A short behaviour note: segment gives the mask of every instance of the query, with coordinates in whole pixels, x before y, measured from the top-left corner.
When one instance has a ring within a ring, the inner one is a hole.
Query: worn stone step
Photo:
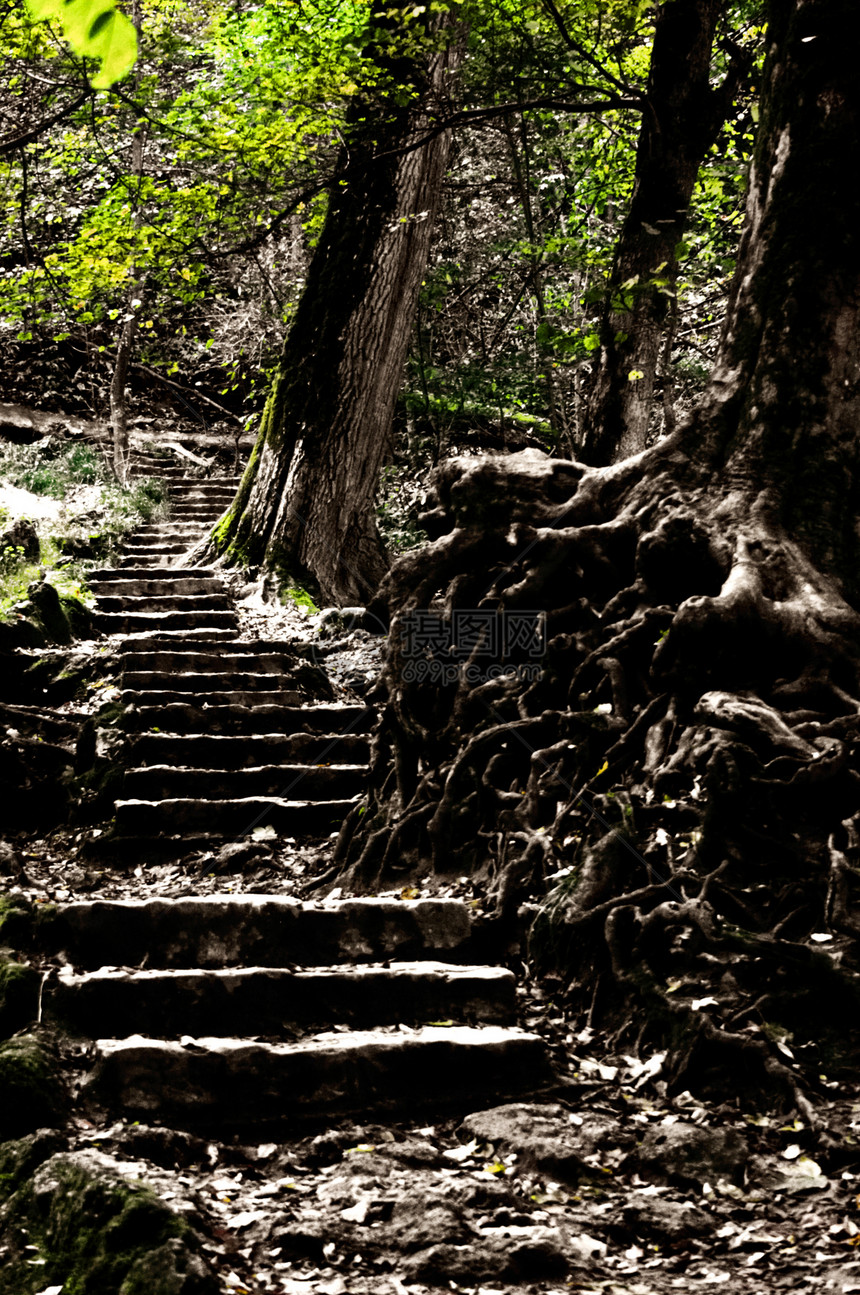
[[[96,627],[103,632],[110,634],[138,631],[175,629],[183,633],[192,628],[196,633],[203,628],[236,629],[238,624],[236,614],[233,610],[210,609],[195,611],[135,612],[96,612]]]
[[[141,562],[151,559],[154,565],[162,563],[174,555],[179,559],[188,551],[194,541],[190,536],[189,539],[168,541],[154,545],[139,546],[125,556],[120,556],[119,561],[121,567],[125,562],[130,566],[139,566]]]
[[[133,1118],[207,1128],[283,1124],[303,1117],[401,1110],[462,1108],[478,1101],[485,1104],[538,1090],[551,1084],[553,1075],[545,1045],[539,1036],[495,1025],[484,1028],[427,1026],[414,1031],[360,1031],[319,1035],[299,1043],[265,1043],[234,1039],[200,1038],[189,1044],[151,1040],[138,1036],[120,1041],[100,1040],[96,1046],[96,1063],[85,1085],[85,1099],[96,1109],[103,1108]]]
[[[124,612],[129,614],[148,613],[174,613],[187,611],[190,616],[202,610],[225,610],[232,605],[221,584],[214,582],[210,592],[183,594],[168,593],[149,597],[123,593],[98,595],[97,605],[98,611],[111,612]]]
[[[100,604],[109,599],[122,599],[127,601],[132,598],[162,601],[166,598],[183,598],[187,596],[209,596],[216,594],[225,597],[223,580],[216,576],[180,577],[175,578],[165,577],[148,579],[137,574],[126,579],[118,578],[105,581],[89,578],[87,582],[90,589],[97,597]]]
[[[131,549],[146,545],[152,542],[167,539],[176,534],[184,535],[196,533],[199,529],[198,524],[192,521],[172,519],[168,522],[154,523],[145,525],[138,528],[131,534],[125,537],[123,545]]]
[[[321,733],[366,731],[373,722],[374,712],[370,707],[339,704],[309,706],[226,706],[210,707],[205,713],[205,729],[202,724],[202,712],[192,705],[176,703],[163,706],[141,706],[122,717],[124,726],[129,733],[156,729],[172,733],[287,734],[301,731]]]
[[[450,1022],[512,1024],[516,1015],[515,978],[510,971],[500,968],[448,965],[436,962],[393,962],[387,967],[363,965],[303,970],[258,967],[205,970],[148,970],[133,972],[111,968],[80,974],[63,967],[57,983],[44,998],[45,1016],[92,1038],[125,1037],[132,1033],[162,1038],[186,1034],[217,1036],[281,1036],[292,1029],[344,1023],[355,1027]]]
[[[180,628],[165,630],[147,623],[145,628],[129,631],[120,645],[120,650],[124,652],[154,642],[162,644],[172,636],[180,644],[185,641],[187,630]],[[195,639],[200,643],[207,642],[212,645],[221,645],[230,646],[238,634],[238,620],[223,627],[198,627],[194,629]]]
[[[97,580],[104,584],[134,580],[164,580],[177,581],[206,579],[214,577],[221,578],[215,568],[197,567],[158,567],[142,566],[136,569],[125,566],[121,567],[100,568],[90,571],[87,576],[88,585]]]
[[[209,800],[274,796],[289,800],[347,799],[359,794],[366,784],[367,769],[365,765],[343,764],[322,765],[284,764],[219,771],[210,769],[179,768],[166,765],[148,765],[127,770],[123,782],[124,798],[156,801],[197,797]]]
[[[128,651],[123,654],[123,678],[132,687],[142,687],[144,679],[155,679],[164,674],[170,674],[175,688],[185,687],[185,679],[200,679],[227,673],[235,679],[267,679],[277,681],[290,674],[299,661],[285,648],[281,654],[273,652],[255,653],[250,644],[243,643],[235,648],[201,651],[199,643],[194,650],[183,651],[172,646],[158,649]]]
[[[283,896],[222,894],[178,899],[96,900],[61,904],[40,923],[40,945],[45,953],[63,954],[74,967],[91,970],[104,966],[137,967],[145,960],[149,968],[203,969],[243,966],[329,966],[352,962],[425,959],[463,964],[469,962],[470,909],[459,900],[437,899],[397,900],[366,899],[306,902]]]
[[[166,690],[197,694],[219,691],[219,685],[223,685],[234,691],[240,690],[252,694],[268,692],[280,695],[282,701],[287,701],[285,680],[289,680],[289,673],[256,673],[233,669],[227,662],[223,671],[210,671],[206,672],[182,669],[186,662],[179,653],[174,655],[176,666],[173,670],[128,670],[126,663],[128,658],[124,658],[122,677],[123,686],[129,690],[141,692],[145,691],[161,693]]]
[[[215,676],[215,682],[225,686],[209,691],[194,692],[193,705],[199,710],[222,709],[226,706],[247,708],[265,706],[295,705],[301,702],[302,694],[295,689],[283,688],[267,691],[229,688],[230,676]],[[189,690],[124,689],[120,698],[125,706],[187,704],[189,700]]]
[[[294,799],[272,796],[254,796],[215,800],[187,798],[175,798],[152,801],[140,799],[120,799],[115,802],[115,825],[117,833],[124,836],[139,836],[202,831],[216,832],[235,837],[250,835],[257,827],[271,827],[275,832],[296,837],[325,837],[337,832],[359,799],[306,800],[303,796],[303,787],[300,782],[293,790]]]
[[[135,766],[157,764],[222,770],[258,767],[268,764],[293,762],[310,764],[325,763],[366,763],[370,754],[369,738],[364,734],[322,735],[303,733],[290,735],[274,734],[243,736],[205,735],[182,735],[162,733],[142,733],[131,740],[130,759]]]

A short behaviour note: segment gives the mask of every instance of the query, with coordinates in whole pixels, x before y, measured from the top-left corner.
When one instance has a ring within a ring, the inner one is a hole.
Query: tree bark
[[[798,541],[815,564],[838,581],[847,598],[860,609],[860,434],[860,191],[853,180],[860,166],[860,87],[851,50],[860,34],[860,12],[852,0],[808,0],[802,4],[771,4],[765,86],[738,261],[717,358],[708,389],[683,442],[704,473],[755,497],[760,515]]]
[[[736,92],[743,66],[736,55],[724,84],[714,90],[709,82],[711,56],[717,24],[725,8],[725,0],[673,0],[658,7],[645,105],[638,142],[633,193],[614,258],[600,330],[601,350],[586,408],[581,458],[596,465],[617,461],[646,448],[657,367],[666,329],[670,323],[678,270],[677,249],[686,226],[690,201],[701,163],[719,131]]]
[[[413,86],[418,105],[398,107],[396,90],[345,148],[330,192],[328,213],[262,421],[256,445],[232,508],[213,533],[213,548],[228,560],[266,568],[306,584],[327,603],[365,602],[389,567],[373,513],[374,496],[384,458],[450,145],[447,131],[413,148],[437,102],[444,100],[462,54],[450,13],[429,23],[429,39],[438,43],[444,26],[451,25],[451,41],[444,50],[430,49],[423,61],[377,57],[381,67],[400,86]],[[366,103],[354,115],[371,117]],[[395,7],[399,13],[410,8],[404,0]]]

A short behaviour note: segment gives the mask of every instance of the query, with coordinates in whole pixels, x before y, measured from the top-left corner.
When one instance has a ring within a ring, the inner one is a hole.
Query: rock
[[[362,623],[365,613],[365,607],[356,606],[343,608],[335,607],[328,608],[321,611],[315,621],[316,627],[321,637],[332,637],[348,633],[355,629],[363,627]]]
[[[7,842],[0,841],[0,874],[8,876],[18,876],[22,868],[22,861],[19,853],[12,845]]]
[[[97,636],[96,621],[94,613],[79,599],[71,595],[62,595],[60,599],[61,607],[69,626],[72,636],[76,639],[89,639]]]
[[[72,632],[57,590],[45,580],[31,583],[28,588],[28,602],[32,611],[28,615],[28,619],[33,619],[49,641],[61,644],[69,644],[72,640]]]
[[[716,1222],[712,1217],[688,1202],[680,1203],[639,1192],[633,1194],[621,1209],[621,1216],[626,1232],[633,1233],[635,1237],[654,1237],[666,1242],[675,1244],[686,1240],[711,1234],[716,1229]]]
[[[497,1152],[517,1151],[519,1168],[541,1172],[561,1181],[575,1182],[583,1178],[595,1177],[600,1172],[584,1162],[583,1157],[617,1146],[623,1135],[615,1123],[608,1120],[598,1120],[594,1129],[589,1133],[593,1116],[588,1117],[589,1123],[577,1126],[571,1122],[567,1110],[556,1104],[511,1104],[468,1115],[458,1130],[460,1136],[490,1143]]]
[[[670,1182],[702,1184],[706,1181],[713,1182],[722,1178],[736,1181],[741,1179],[748,1156],[748,1148],[744,1136],[736,1129],[713,1129],[684,1123],[660,1124],[648,1130],[638,1150],[639,1159],[642,1172],[653,1178]]]
[[[60,1151],[67,1149],[66,1139],[58,1130],[42,1129],[21,1139],[4,1142],[0,1147],[0,1202],[13,1194],[23,1182],[32,1176],[41,1164]]]
[[[426,1249],[440,1243],[447,1245],[461,1245],[475,1239],[475,1234],[455,1204],[445,1201],[428,1201],[425,1194],[409,1194],[397,1202],[383,1237],[388,1244],[406,1252],[413,1252]]]
[[[207,1162],[207,1143],[193,1134],[179,1130],[153,1126],[132,1124],[115,1126],[106,1137],[98,1136],[98,1145],[101,1150],[120,1153],[135,1158],[143,1158],[165,1169],[185,1168]]]
[[[7,1038],[32,1022],[37,1018],[39,993],[42,977],[34,967],[0,956],[0,1038]]]
[[[0,623],[0,650],[5,654],[20,648],[45,648],[48,639],[38,626],[19,611],[13,608],[14,618]]]
[[[222,847],[213,860],[203,865],[203,870],[209,873],[237,872],[271,860],[272,848],[263,843],[251,840],[246,842],[229,842]]]
[[[418,1252],[405,1262],[403,1279],[406,1284],[417,1282],[448,1287],[451,1281],[469,1285],[485,1282],[518,1281],[563,1280],[582,1257],[560,1230],[540,1227],[519,1230],[521,1235],[515,1235],[515,1230],[500,1230],[499,1236],[481,1236],[472,1244],[463,1246],[442,1242]]]
[[[32,1267],[33,1246],[45,1261],[38,1269],[38,1287],[117,1295],[121,1291],[128,1295],[216,1295],[221,1285],[197,1251],[200,1242],[188,1223],[164,1203],[139,1177],[146,1167],[136,1164],[122,1164],[90,1149],[76,1152],[58,1152],[42,1162],[31,1177],[8,1199],[2,1214],[2,1241],[5,1251],[0,1290],[5,1295],[34,1289]]]
[[[4,556],[7,550],[18,551],[21,558],[31,561],[38,561],[40,554],[40,543],[38,533],[32,522],[25,518],[20,518],[0,535],[0,559]]]
[[[35,1033],[19,1035],[0,1045],[0,1140],[19,1138],[38,1128],[56,1126],[64,1117],[67,1101],[60,1065],[55,1050],[45,1038]]]

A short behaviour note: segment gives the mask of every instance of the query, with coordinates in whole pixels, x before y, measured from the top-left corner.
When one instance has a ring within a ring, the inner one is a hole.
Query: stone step
[[[175,798],[153,801],[138,799],[120,799],[115,802],[115,829],[120,836],[173,835],[188,832],[216,832],[233,837],[249,836],[255,828],[269,827],[279,834],[297,837],[326,837],[336,834],[359,799],[307,800],[303,798],[303,786],[300,781],[294,789],[295,800],[277,796],[239,797],[219,800]]]
[[[121,578],[121,573],[116,579],[106,580],[88,578],[87,582],[90,589],[97,597],[100,604],[108,599],[155,599],[160,602],[167,598],[178,598],[188,596],[209,596],[215,592],[225,598],[223,581],[219,576],[165,577],[147,579],[142,573],[126,579]]]
[[[194,705],[177,703],[164,706],[141,706],[124,717],[124,726],[129,733],[157,729],[163,732],[185,733],[268,734],[290,734],[302,731],[320,733],[367,731],[374,720],[374,711],[369,707],[340,704],[305,706],[226,706],[210,707],[205,713],[205,730],[201,724],[201,713]]]
[[[281,968],[243,968],[208,970],[150,970],[131,972],[106,967],[92,973],[75,973],[63,967],[57,984],[44,996],[44,1015],[93,1038],[121,1038],[133,1033],[163,1038],[190,1033],[215,1037],[260,1035],[282,1037],[286,1029],[343,1024],[355,1027],[450,1022],[512,1024],[516,1015],[515,976],[502,968],[446,965],[436,962],[393,962],[387,967],[364,965],[293,971]]]
[[[167,539],[178,533],[182,535],[195,533],[199,528],[198,524],[194,522],[170,520],[170,522],[149,524],[138,528],[131,534],[125,537],[123,545],[133,549],[163,539]]]
[[[173,688],[184,688],[186,679],[204,679],[224,673],[230,674],[234,679],[264,679],[276,681],[291,673],[298,663],[286,646],[281,654],[273,652],[254,653],[252,644],[241,643],[229,649],[200,651],[200,644],[187,651],[171,646],[163,649],[131,650],[123,653],[123,679],[132,687],[142,687],[147,679],[156,679],[165,674],[170,675]]]
[[[219,685],[252,693],[271,692],[279,695],[285,701],[285,683],[290,677],[288,670],[277,673],[255,673],[232,669],[228,662],[222,672],[211,671],[207,672],[180,669],[188,662],[179,654],[175,654],[176,668],[172,670],[132,670],[127,667],[128,657],[124,657],[122,677],[123,688],[140,692],[147,691],[161,693],[166,690],[198,694],[219,691]]]
[[[174,555],[178,558],[186,553],[194,541],[191,537],[185,540],[165,541],[156,545],[142,545],[137,547],[125,556],[119,557],[119,565],[139,566],[141,562],[151,559],[154,565],[160,564]]]
[[[207,579],[213,577],[221,578],[220,574],[215,568],[199,567],[156,567],[142,566],[136,569],[124,566],[120,567],[101,568],[90,571],[87,576],[87,584],[97,581],[107,585],[108,583],[139,579],[144,580],[169,580],[174,581]]]
[[[101,612],[122,612],[128,614],[154,614],[186,612],[191,616],[202,610],[226,610],[231,607],[231,602],[223,589],[223,585],[219,582],[212,582],[211,592],[182,594],[169,593],[147,597],[123,593],[98,595],[97,610]]]
[[[120,646],[120,651],[132,650],[139,646],[145,646],[153,642],[162,644],[173,636],[178,645],[184,641],[187,631],[181,628],[165,630],[147,625],[145,628],[129,632]],[[238,622],[224,627],[196,627],[194,631],[195,639],[200,643],[206,642],[212,645],[231,646],[238,633]]]
[[[274,796],[289,800],[347,799],[360,794],[367,781],[367,765],[343,764],[329,766],[296,764],[259,766],[228,770],[201,769],[155,765],[140,766],[127,770],[123,784],[123,796],[129,799],[161,801],[198,797],[213,800]]]
[[[214,677],[215,684],[222,683],[224,687],[204,692],[195,692],[193,703],[197,710],[222,709],[226,706],[252,708],[267,706],[298,705],[302,700],[302,694],[294,689],[282,688],[269,691],[241,689],[231,689],[229,685],[231,681],[229,675]],[[124,689],[120,698],[124,706],[162,706],[189,703],[189,691],[185,690]]]
[[[197,633],[204,628],[237,631],[237,617],[233,610],[208,609],[197,611],[147,612],[96,612],[96,626],[102,633],[115,634],[151,630],[160,632],[171,629],[184,633],[191,628]]]
[[[223,894],[177,899],[97,900],[60,904],[40,923],[40,947],[48,954],[63,954],[76,969],[92,970],[105,966],[136,968],[144,961],[151,969],[200,969],[248,966],[283,968],[293,964],[308,967],[391,960],[424,960],[468,964],[471,928],[469,907],[457,900],[441,899],[398,900],[366,899],[311,902],[263,894]]]
[[[341,736],[319,735],[304,733],[290,735],[274,734],[243,736],[203,735],[180,735],[160,733],[143,733],[131,740],[130,759],[135,766],[156,764],[222,770],[255,767],[278,763],[366,763],[370,755],[369,739],[366,735],[349,733]]]
[[[96,1063],[85,1084],[84,1095],[91,1109],[120,1113],[127,1118],[205,1128],[280,1125],[309,1116],[338,1116],[395,1110],[454,1109],[511,1098],[549,1086],[554,1078],[545,1045],[539,1036],[495,1025],[484,1028],[427,1026],[414,1031],[375,1031],[323,1034],[299,1043],[267,1043],[236,1039],[201,1038],[189,1043],[158,1041],[136,1036],[119,1041],[99,1040],[96,1045]]]

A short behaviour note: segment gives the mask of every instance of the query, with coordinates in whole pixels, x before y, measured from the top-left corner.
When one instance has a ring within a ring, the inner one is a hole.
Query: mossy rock
[[[66,1140],[61,1132],[51,1129],[41,1129],[24,1138],[0,1143],[0,1206],[29,1178],[33,1175],[38,1167],[53,1155],[66,1148]]]
[[[34,967],[8,958],[0,950],[0,1039],[4,1039],[34,1021],[37,1015],[41,977]]]
[[[67,1295],[213,1295],[220,1289],[214,1276],[196,1250],[198,1243],[194,1231],[142,1182],[121,1176],[115,1163],[94,1149],[53,1155],[38,1166],[32,1176],[9,1195],[2,1211],[2,1238],[7,1254],[0,1276],[0,1295],[32,1295],[50,1285],[59,1285]],[[34,1256],[45,1263],[32,1265]]]
[[[94,637],[97,632],[95,628],[95,617],[92,611],[79,599],[71,595],[60,595],[60,604],[74,639],[88,639]]]
[[[28,588],[28,601],[33,610],[32,617],[44,632],[49,641],[67,646],[72,640],[72,632],[56,589],[46,581],[38,581],[30,584]]]
[[[31,908],[27,901],[17,896],[0,895],[0,946],[7,946],[19,951],[29,947],[33,926],[33,916]]]
[[[29,1032],[0,1043],[0,1141],[23,1136],[38,1128],[55,1126],[63,1120],[67,1103],[65,1085],[56,1053],[47,1038]]]

